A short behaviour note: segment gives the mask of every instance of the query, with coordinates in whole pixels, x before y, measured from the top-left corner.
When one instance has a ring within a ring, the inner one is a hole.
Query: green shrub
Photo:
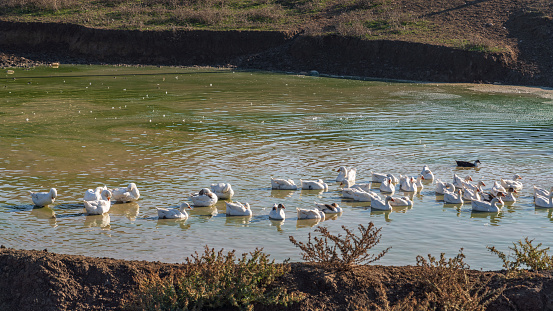
[[[508,255],[500,251],[494,246],[488,246],[487,249],[498,256],[503,262],[503,266],[506,271],[508,276],[516,275],[520,273],[522,269],[526,268],[534,271],[553,270],[553,256],[548,255],[549,247],[542,248],[542,242],[537,245],[531,245],[534,240],[530,240],[526,236],[523,243],[522,239],[517,242],[513,242],[513,247],[508,248],[515,253],[513,255],[509,254]]]
[[[257,249],[249,254],[245,253],[238,260],[233,250],[224,255],[222,250],[216,252],[206,246],[203,254],[195,253],[191,259],[187,257],[182,272],[161,278],[157,275],[151,275],[143,281],[130,309],[145,310],[198,310],[228,306],[238,307],[243,310],[254,308],[253,303],[270,304],[286,304],[299,300],[299,295],[290,294],[284,289],[277,287],[270,288],[276,278],[289,272],[289,266],[282,264],[276,264],[268,259],[268,255]]]

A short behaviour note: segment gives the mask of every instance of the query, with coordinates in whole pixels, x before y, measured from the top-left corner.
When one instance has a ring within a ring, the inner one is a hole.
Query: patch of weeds
[[[392,27],[391,23],[387,20],[370,20],[364,22],[364,26],[369,29],[374,30],[384,30],[391,29]]]
[[[506,254],[500,251],[494,246],[488,246],[487,249],[498,256],[503,262],[503,267],[507,272],[507,277],[516,276],[524,272],[524,268],[536,271],[553,270],[553,256],[548,254],[550,247],[542,248],[542,243],[535,245],[531,244],[534,240],[530,240],[525,236],[524,241],[520,240],[517,242],[513,242],[513,247],[509,247],[510,250],[514,252],[514,254]]]
[[[309,232],[307,243],[299,242],[291,235],[289,238],[291,242],[302,250],[302,255],[303,259],[310,262],[321,263],[327,266],[341,270],[347,270],[351,269],[353,265],[368,264],[380,259],[388,252],[391,247],[389,247],[375,255],[367,252],[379,243],[381,235],[380,232],[382,228],[375,228],[374,223],[370,222],[367,227],[358,224],[359,236],[344,226],[341,228],[346,232],[345,236],[339,235],[334,235],[329,232],[328,228],[319,226],[314,231],[320,233],[323,237],[313,237],[313,243]]]
[[[196,253],[190,258],[186,258],[182,272],[164,277],[157,275],[152,275],[142,281],[139,289],[128,308],[134,310],[202,310],[206,308],[237,307],[243,310],[252,309],[254,302],[269,305],[286,305],[301,300],[298,295],[288,293],[285,289],[274,286],[275,279],[289,272],[289,266],[282,264],[276,264],[268,259],[268,256],[259,249],[249,253],[242,254],[242,258],[237,258],[233,250],[224,255],[222,250],[216,252],[206,246],[203,254]]]
[[[505,287],[494,290],[489,289],[488,285],[492,278],[488,276],[481,276],[479,280],[475,280],[471,281],[467,272],[471,268],[464,262],[465,256],[460,248],[459,254],[452,258],[445,258],[445,254],[442,252],[439,258],[429,255],[426,259],[422,256],[417,256],[417,266],[422,269],[419,281],[424,288],[424,297],[418,299],[413,295],[407,296],[404,300],[399,302],[394,310],[485,310],[487,305],[501,295]]]

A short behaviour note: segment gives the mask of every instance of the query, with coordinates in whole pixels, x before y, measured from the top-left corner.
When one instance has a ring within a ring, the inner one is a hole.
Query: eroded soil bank
[[[115,259],[56,254],[47,251],[19,250],[1,247],[0,252],[0,310],[121,310],[128,303],[142,278],[151,274],[166,275],[180,269],[181,265],[155,262],[116,260]],[[255,310],[374,310],[385,301],[392,305],[405,298],[410,293],[414,293],[415,297],[423,297],[428,288],[419,281],[424,277],[421,267],[407,266],[403,267],[381,266],[376,265],[355,267],[353,271],[343,272],[328,271],[310,264],[294,263],[291,267],[291,272],[277,281],[289,291],[301,292],[305,297],[302,301],[288,307],[256,306]],[[502,295],[490,303],[487,310],[553,310],[553,279],[550,273],[533,274],[524,278],[505,279],[502,273],[495,272],[469,271],[470,280],[478,282],[483,276],[492,279],[488,286],[491,291],[506,285]]]
[[[191,66],[195,65],[220,66],[232,66],[241,69],[254,69],[299,72],[315,70],[324,74],[441,82],[466,82],[553,86],[553,72],[544,72],[519,59],[519,55],[515,52],[493,53],[474,52],[427,44],[400,41],[378,40],[367,41],[356,38],[337,36],[310,36],[299,33],[251,31],[131,31],[94,29],[68,24],[23,23],[0,21],[0,63],[1,67],[28,66],[53,62],[70,63],[89,63]]]

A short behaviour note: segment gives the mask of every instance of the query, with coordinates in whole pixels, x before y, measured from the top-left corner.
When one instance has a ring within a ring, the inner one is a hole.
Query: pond
[[[0,244],[21,249],[46,249],[61,253],[114,258],[182,262],[184,258],[206,246],[245,253],[261,246],[273,259],[299,261],[302,253],[289,242],[289,235],[304,242],[319,224],[328,227],[332,233],[343,233],[341,225],[354,229],[357,225],[372,222],[383,231],[378,249],[393,247],[378,263],[385,265],[414,264],[416,255],[445,253],[454,257],[462,247],[472,268],[501,269],[501,261],[485,248],[493,245],[503,250],[525,236],[552,247],[553,209],[534,208],[532,186],[553,187],[553,92],[541,88],[376,81],[262,72],[247,72],[201,68],[83,66],[62,65],[58,68],[44,67],[2,73],[0,81]],[[336,171],[342,165],[357,168],[357,182],[371,182],[371,171],[414,176],[427,164],[438,178],[450,182],[455,174],[481,180],[490,188],[494,181],[520,174],[524,185],[516,203],[505,206],[500,213],[473,213],[469,203],[462,206],[445,205],[435,194],[433,184],[427,182],[421,193],[414,196],[414,208],[384,212],[372,211],[369,202],[354,202],[342,198]],[[218,182],[230,182],[235,192],[233,200],[251,203],[253,217],[225,217],[225,201],[219,201],[214,208],[195,208],[187,221],[158,220],[156,207],[170,207],[189,201],[190,194]],[[81,199],[88,188],[125,186],[131,182],[136,183],[142,195],[137,203],[116,204],[103,216],[86,216]],[[329,184],[329,191],[271,191],[270,177],[311,180],[321,178]],[[339,203],[345,212],[319,223],[297,219],[296,208],[312,208],[314,202]],[[51,207],[34,208],[28,191],[46,191],[55,186],[59,196]],[[283,222],[269,221],[268,214],[274,203],[284,203],[287,219]],[[458,169],[454,160],[478,160],[483,163],[480,169]]]

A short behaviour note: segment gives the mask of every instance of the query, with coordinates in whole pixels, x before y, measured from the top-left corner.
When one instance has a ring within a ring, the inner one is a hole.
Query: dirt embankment
[[[223,32],[205,31],[129,31],[94,29],[68,24],[20,23],[0,21],[0,52],[4,52],[2,62],[3,67],[25,64],[56,62],[69,63],[86,63],[168,65],[186,66],[195,65],[222,66],[234,66],[238,68],[300,72],[314,70],[327,74],[442,82],[474,82],[549,86],[553,86],[553,71],[542,69],[551,63],[550,50],[531,49],[532,43],[552,36],[551,26],[542,19],[524,15],[510,21],[512,29],[529,40],[521,40],[520,52],[483,53],[427,44],[401,41],[377,40],[371,41],[333,35],[325,36],[310,36],[299,33],[248,31],[227,31]]]
[[[121,310],[132,297],[133,292],[137,290],[140,279],[151,274],[166,275],[178,270],[181,265],[156,262],[130,261],[70,255],[53,254],[46,251],[33,251],[17,250],[1,247],[0,252],[0,310]],[[381,304],[384,298],[392,305],[412,293],[419,297],[423,297],[426,290],[420,283],[422,271],[419,267],[356,266],[353,271],[345,272],[328,271],[309,264],[296,263],[291,265],[291,272],[277,281],[289,291],[301,292],[306,297],[302,301],[287,307],[256,306],[256,310],[375,310],[374,304]],[[553,278],[551,274],[534,274],[530,277],[519,279],[504,279],[501,274],[494,272],[470,271],[469,276],[473,281],[483,276],[492,277],[491,289],[507,286],[503,294],[488,306],[487,310],[553,310]]]

